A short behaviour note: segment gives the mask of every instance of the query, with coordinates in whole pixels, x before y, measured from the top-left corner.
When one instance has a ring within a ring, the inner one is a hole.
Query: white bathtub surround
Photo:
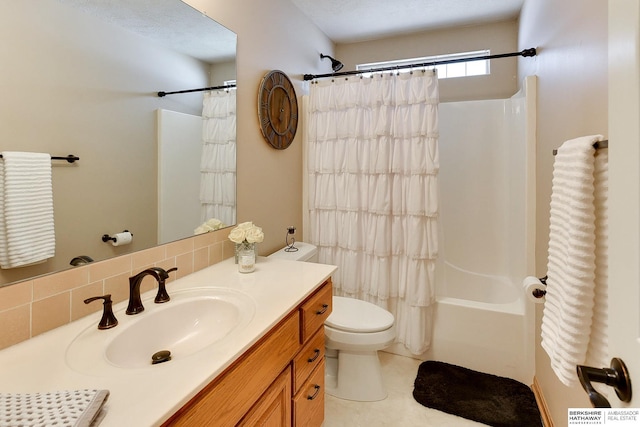
[[[423,352],[430,346],[432,306],[435,300],[435,263],[438,251],[437,229],[438,211],[438,82],[434,71],[377,75],[372,78],[359,78],[322,80],[310,85],[307,162],[309,241],[319,247],[320,262],[338,265],[339,269],[333,278],[336,294],[372,301],[395,315],[398,340],[415,355]]]
[[[588,353],[602,360],[589,361],[597,366],[607,366],[606,332],[606,306],[594,310],[596,289],[606,286],[606,271],[601,271],[599,277],[604,283],[596,282],[596,206],[594,193],[606,198],[606,188],[595,189],[595,150],[592,144],[603,139],[600,134],[566,141],[558,150],[554,163],[550,212],[550,228],[547,291],[542,321],[542,346],[549,355],[552,368],[560,380],[567,386],[577,386],[576,364],[585,364]],[[598,251],[602,261],[601,268],[606,270],[606,246]],[[606,296],[606,289],[598,289],[599,298]],[[606,235],[599,234],[599,244],[606,242]],[[607,207],[601,199],[598,203],[599,211]],[[606,162],[598,161],[599,168],[606,168]],[[595,339],[591,342],[592,332]]]
[[[201,167],[200,200],[202,205],[201,212],[201,221],[205,221],[210,218],[217,218],[227,225],[236,223],[236,115],[236,89],[205,92],[203,100],[202,125],[202,146]]]
[[[527,76],[520,92],[508,99],[454,102],[443,103],[439,105],[440,133],[440,251],[437,274],[437,301],[433,320],[434,328],[432,347],[419,358],[443,361],[476,370],[515,379],[530,385],[534,375],[535,323],[535,306],[526,300],[522,286],[523,277],[534,274],[535,220],[535,146],[536,78]]]

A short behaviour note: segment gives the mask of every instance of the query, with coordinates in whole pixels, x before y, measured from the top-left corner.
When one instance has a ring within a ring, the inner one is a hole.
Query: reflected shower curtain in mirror
[[[432,306],[435,300],[435,266],[438,248],[437,235],[438,202],[437,186],[438,164],[438,81],[434,71],[420,71],[411,73],[376,75],[372,78],[358,78],[323,80],[311,84],[309,100],[307,153],[309,233],[311,243],[318,245],[320,262],[339,266],[333,277],[336,294],[370,301],[390,311],[395,316],[398,341],[416,355],[428,350],[431,339]]]
[[[236,89],[204,92],[202,119],[203,119],[200,196],[201,206],[201,221],[204,222],[212,218],[217,218],[226,225],[236,224]]]

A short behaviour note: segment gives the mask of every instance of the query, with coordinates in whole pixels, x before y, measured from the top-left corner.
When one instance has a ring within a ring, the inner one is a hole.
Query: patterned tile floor
[[[415,426],[438,427],[470,427],[487,426],[479,423],[431,409],[427,408],[416,402],[412,395],[414,380],[421,361],[406,357],[383,352],[379,352],[385,383],[387,387],[388,396],[385,400],[377,402],[356,402],[339,399],[332,396],[326,395],[324,427],[411,427]]]

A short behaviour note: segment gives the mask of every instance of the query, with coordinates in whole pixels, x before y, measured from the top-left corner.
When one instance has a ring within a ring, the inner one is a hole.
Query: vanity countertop
[[[28,393],[86,389],[105,389],[111,392],[105,405],[106,415],[100,427],[129,425],[144,426],[159,425],[171,416],[256,342],[335,272],[335,266],[258,257],[255,273],[240,274],[232,258],[167,284],[168,293],[183,289],[209,287],[228,288],[240,291],[250,296],[256,303],[255,315],[247,327],[242,328],[220,346],[214,344],[184,359],[137,369],[103,368],[104,362],[96,363],[96,369],[91,374],[72,368],[67,361],[66,351],[73,339],[88,328],[97,325],[102,313],[96,313],[13,346],[0,351],[0,391],[4,393]],[[112,330],[123,327],[130,316],[118,315],[119,325]],[[115,313],[128,304],[124,301],[113,306]],[[156,305],[151,301],[144,304],[149,313]],[[155,289],[143,295],[143,299],[155,296]],[[144,312],[135,316],[145,316]]]

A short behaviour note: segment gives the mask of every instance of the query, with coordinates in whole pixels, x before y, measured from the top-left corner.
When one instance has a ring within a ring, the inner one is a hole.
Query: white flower
[[[224,223],[218,219],[216,218],[211,218],[205,222],[205,225],[209,226],[212,230],[216,230],[220,229],[224,227]]]
[[[237,243],[242,243],[245,239],[245,234],[246,236],[245,230],[241,229],[240,229],[236,227],[229,233],[229,239],[234,242]]]
[[[246,231],[247,232],[245,238],[249,243],[260,243],[262,242],[264,238],[264,234],[261,228],[259,227],[254,227]]]
[[[194,231],[194,233],[195,235],[202,234],[206,233],[210,231],[208,227],[205,225],[199,225]]]
[[[215,218],[211,218],[201,225],[197,227],[194,231],[194,234],[201,234],[206,233],[210,231],[214,231],[222,228],[226,225],[219,220]]]
[[[229,238],[233,243],[239,244],[244,242],[251,243],[259,243],[263,241],[264,235],[261,228],[256,226],[251,222],[245,222],[237,225],[229,234]]]

